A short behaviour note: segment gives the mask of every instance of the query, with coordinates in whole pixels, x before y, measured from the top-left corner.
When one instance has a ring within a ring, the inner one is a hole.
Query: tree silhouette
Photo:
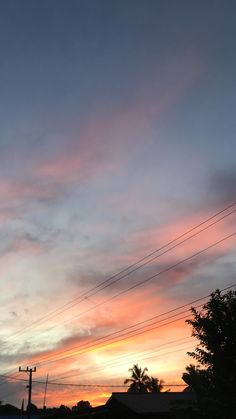
[[[159,380],[158,378],[150,377],[149,379],[148,386],[148,390],[152,393],[160,393],[162,391],[164,382],[163,380]]]
[[[137,393],[147,393],[148,391],[148,387],[150,380],[149,376],[145,373],[149,370],[146,368],[143,369],[138,366],[138,364],[134,364],[132,368],[128,369],[131,373],[131,378],[125,379],[124,384],[130,383],[130,388],[129,386],[128,392]]]
[[[214,417],[218,417],[222,419],[234,417],[232,411],[236,412],[236,291],[230,291],[227,293],[223,294],[218,290],[216,290],[200,312],[192,308],[193,319],[187,320],[187,323],[191,325],[193,329],[192,334],[199,342],[194,352],[187,353],[192,357],[204,368],[202,369],[190,365],[187,370],[183,375],[184,381],[202,397],[208,398],[208,405],[214,408]]]
[[[183,391],[188,392],[195,392],[201,397],[207,394],[212,387],[212,386],[209,374],[207,370],[201,369],[200,369],[194,365],[190,364],[190,365],[186,367],[186,371],[182,376],[183,381],[189,386]]]
[[[75,412],[79,414],[86,413],[92,410],[92,407],[89,401],[86,401],[83,400],[79,401],[76,405],[72,407],[72,412]]]

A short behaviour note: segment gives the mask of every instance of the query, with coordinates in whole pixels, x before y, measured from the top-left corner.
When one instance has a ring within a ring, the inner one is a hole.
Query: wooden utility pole
[[[47,392],[48,378],[49,374],[47,374],[45,385],[44,399],[43,404],[43,409],[46,409],[46,396]]]
[[[31,403],[32,385],[32,373],[35,372],[36,372],[36,367],[32,368],[27,367],[26,369],[21,369],[23,368],[19,367],[19,372],[25,372],[29,373],[29,377],[28,392],[28,398],[27,415],[27,419],[30,419],[31,407]]]

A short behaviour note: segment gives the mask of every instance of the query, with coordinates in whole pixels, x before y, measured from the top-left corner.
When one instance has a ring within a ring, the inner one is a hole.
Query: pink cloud
[[[143,135],[152,130],[152,123],[158,118],[165,118],[168,110],[180,100],[185,93],[186,89],[198,78],[202,71],[203,67],[202,63],[189,53],[174,62],[170,62],[166,67],[164,73],[159,75],[139,90],[135,99],[131,100],[121,107],[117,107],[106,111],[99,110],[95,116],[84,123],[83,127],[78,134],[74,134],[68,141],[67,148],[50,158],[38,164],[34,171],[34,175],[44,178],[59,179],[63,182],[67,182],[75,179],[99,175],[105,172],[112,172],[120,170],[121,164],[125,164],[127,157],[127,151],[136,146],[139,141],[142,143],[143,139]],[[160,85],[166,86],[164,90]],[[159,82],[163,79],[163,83]]]
[[[2,223],[17,217],[19,215],[17,211],[11,208],[0,208],[0,222]]]
[[[40,254],[45,251],[45,248],[43,244],[39,242],[35,241],[30,241],[26,239],[22,238],[24,239],[18,239],[14,240],[12,244],[9,246],[8,251],[11,252],[16,253],[20,252],[21,253],[25,253],[29,255],[35,255]]]
[[[6,203],[10,205],[16,203],[21,200],[26,199],[38,198],[45,199],[49,198],[58,191],[54,191],[48,184],[44,183],[34,182],[33,179],[7,180],[2,179],[0,182],[0,193],[3,198],[2,205],[2,211],[6,211],[5,207]]]
[[[144,229],[131,234],[127,240],[130,248],[136,248],[138,242],[138,247],[136,255],[133,254],[129,256],[130,262],[142,256],[147,253],[147,248],[151,253],[152,249],[157,249],[174,239],[186,231],[197,225],[207,218],[210,215],[203,212],[196,215],[186,216],[182,219],[177,220],[174,222],[165,224],[161,227]],[[222,219],[219,223],[212,226],[204,231],[199,232],[207,226],[221,218],[224,214],[220,215],[216,218],[201,226],[197,229],[188,234],[169,246],[170,247],[175,246],[173,250],[160,257],[160,261],[181,258],[185,258],[201,249],[206,247],[232,233],[232,223],[235,218],[236,213],[232,213],[228,218]],[[224,242],[217,247],[214,248],[213,252],[219,254],[233,248],[235,244],[235,240],[233,238]],[[198,232],[200,233],[188,240],[185,239]],[[176,245],[185,240],[185,242],[177,247]],[[162,249],[160,253],[165,252],[166,249]],[[229,212],[235,210],[232,208]],[[157,263],[159,260],[157,257]],[[154,259],[154,264],[156,263]]]
[[[27,182],[26,183],[19,181],[1,180],[0,185],[0,193],[7,199],[11,200],[18,199],[22,197],[31,197],[35,195],[35,190],[34,185],[32,185]]]

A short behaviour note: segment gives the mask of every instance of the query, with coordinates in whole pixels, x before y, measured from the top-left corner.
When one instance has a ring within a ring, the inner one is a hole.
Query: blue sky
[[[0,236],[1,328],[0,339],[4,341],[51,310],[61,306],[106,278],[112,273],[130,264],[235,201],[236,165],[235,119],[236,29],[234,1],[193,1],[129,0],[123,1],[67,0],[2,0],[0,6],[0,195]],[[235,241],[234,237],[204,259],[166,276],[160,289],[153,283],[143,291],[138,291],[88,315],[81,323],[70,321],[80,308],[66,312],[67,328],[60,324],[60,318],[45,324],[35,333],[35,327],[24,333],[23,339],[14,337],[15,347],[4,346],[1,364],[2,373],[16,367],[30,356],[40,356],[41,351],[55,351],[92,336],[103,335],[120,327],[155,314],[158,306],[164,311],[182,301],[189,301],[232,283],[235,276]],[[129,281],[135,281],[234,232],[235,218],[233,214],[208,233],[159,262],[155,262]],[[181,360],[174,357],[170,365],[153,364],[153,368],[171,380],[178,380],[188,360],[184,354]],[[130,284],[128,279],[120,285],[83,302],[85,309]],[[11,402],[19,402],[23,390],[6,382],[9,389]],[[85,358],[85,365],[94,367],[110,355],[105,352],[102,358]],[[57,363],[57,373],[78,368],[74,359],[72,364]],[[77,398],[65,392],[60,393],[64,403],[73,404]],[[95,392],[86,396],[98,403],[108,395]],[[130,348],[148,349],[155,337],[150,337],[143,348],[139,341]],[[95,378],[99,381],[113,380],[105,374]],[[37,404],[42,402],[40,390],[35,396]],[[181,338],[186,327],[181,326],[178,333]],[[49,403],[57,403],[53,393]],[[124,353],[122,344],[116,351]],[[54,325],[53,334],[47,330]],[[166,342],[165,332],[160,340]],[[115,375],[116,384],[121,379]]]

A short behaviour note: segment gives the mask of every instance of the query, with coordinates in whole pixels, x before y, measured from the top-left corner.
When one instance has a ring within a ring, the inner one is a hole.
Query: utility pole
[[[32,368],[27,367],[26,369],[21,369],[23,368],[19,367],[19,372],[25,372],[29,373],[29,383],[27,387],[28,387],[28,398],[27,415],[27,419],[30,419],[31,407],[31,402],[32,384],[32,373],[35,372],[36,372],[36,367]]]
[[[44,399],[43,404],[43,409],[46,410],[46,396],[47,392],[48,380],[49,375],[47,372],[47,375],[45,385]]]

